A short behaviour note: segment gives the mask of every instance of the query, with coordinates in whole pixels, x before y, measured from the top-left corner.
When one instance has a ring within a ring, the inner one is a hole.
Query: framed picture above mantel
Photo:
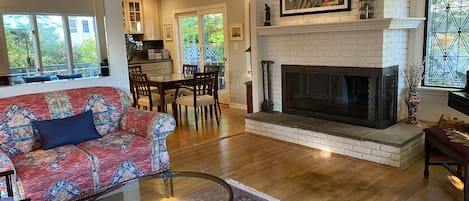
[[[288,16],[299,15],[319,13],[336,12],[345,11],[351,11],[351,0],[280,0],[281,13],[281,17]]]

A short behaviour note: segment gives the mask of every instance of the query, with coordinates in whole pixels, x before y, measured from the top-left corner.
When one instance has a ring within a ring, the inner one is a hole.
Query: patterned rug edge
[[[235,180],[231,179],[225,179],[226,182],[232,186],[237,187],[235,188],[241,189],[247,192],[257,196],[268,201],[281,201],[269,195],[259,191],[251,187],[241,183]]]

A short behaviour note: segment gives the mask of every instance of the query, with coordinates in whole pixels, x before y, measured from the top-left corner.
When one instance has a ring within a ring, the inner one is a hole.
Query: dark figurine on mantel
[[[266,2],[265,7],[265,19],[264,26],[271,26],[270,17],[271,17],[270,14],[271,16],[270,12],[270,8]]]

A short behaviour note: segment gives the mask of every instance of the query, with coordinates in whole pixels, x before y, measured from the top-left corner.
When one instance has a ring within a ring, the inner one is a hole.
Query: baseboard
[[[234,108],[239,109],[247,110],[247,105],[244,104],[230,103],[229,106],[230,107]]]

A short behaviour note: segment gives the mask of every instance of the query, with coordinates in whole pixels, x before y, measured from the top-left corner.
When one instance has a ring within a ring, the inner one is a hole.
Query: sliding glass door
[[[228,104],[229,102],[229,88],[226,73],[228,72],[227,67],[225,64],[225,43],[225,30],[224,15],[222,9],[212,9],[208,10],[203,10],[189,13],[185,13],[178,16],[180,50],[181,60],[183,64],[189,64],[198,65],[198,70],[203,73],[204,67],[208,65],[212,66],[215,65],[220,67],[219,78],[219,88],[220,102]]]

